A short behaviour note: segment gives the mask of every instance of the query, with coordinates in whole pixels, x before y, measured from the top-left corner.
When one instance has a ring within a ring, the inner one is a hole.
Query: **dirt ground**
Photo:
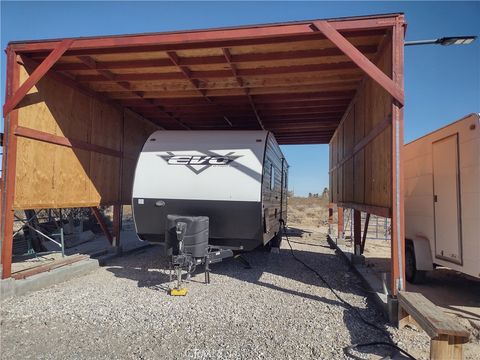
[[[476,279],[450,269],[440,267],[428,273],[425,283],[419,284],[411,284],[407,282],[406,287],[406,291],[417,292],[422,294],[436,305],[443,309],[443,311],[456,317],[464,326],[468,328],[471,334],[470,342],[464,346],[466,354],[480,354],[480,279]],[[365,249],[366,264],[372,269],[377,270],[379,274],[383,272],[389,272],[390,262],[390,241],[385,241],[377,240],[368,242]]]
[[[323,225],[327,225],[328,215],[328,209],[329,199],[318,197],[288,197],[288,223],[296,225],[319,228]]]
[[[447,268],[437,268],[436,270],[428,273],[426,282],[422,284],[406,284],[406,290],[421,293],[436,305],[442,308],[445,312],[453,315],[471,331],[470,343],[465,346],[465,353],[476,358],[475,354],[480,354],[480,280],[469,277]],[[328,215],[328,200],[317,198],[291,198],[289,202],[289,225],[313,231],[327,231],[328,227],[326,222]],[[377,272],[380,280],[383,272],[387,274],[389,280],[391,244],[390,240],[372,239],[367,239],[364,254],[367,266]],[[346,245],[350,245],[347,240]]]

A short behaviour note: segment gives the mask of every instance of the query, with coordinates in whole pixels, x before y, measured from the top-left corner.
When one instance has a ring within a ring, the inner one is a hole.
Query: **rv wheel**
[[[414,248],[411,244],[406,244],[405,253],[405,272],[406,280],[411,283],[421,283],[425,281],[426,275],[426,271],[417,270],[415,256]]]

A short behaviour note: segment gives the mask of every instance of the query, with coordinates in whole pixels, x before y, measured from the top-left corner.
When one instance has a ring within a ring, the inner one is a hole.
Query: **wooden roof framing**
[[[365,73],[385,88],[399,103],[403,104],[403,90],[396,87],[393,81],[372,64],[382,42],[396,22],[398,14],[365,17],[307,21],[231,28],[166,33],[9,43],[9,47],[23,59],[40,64],[26,87],[32,85],[47,71],[84,90],[131,109],[166,129],[265,129],[273,132],[281,144],[328,143],[349,105]],[[21,100],[22,91],[18,91],[4,107],[4,113],[9,113]]]

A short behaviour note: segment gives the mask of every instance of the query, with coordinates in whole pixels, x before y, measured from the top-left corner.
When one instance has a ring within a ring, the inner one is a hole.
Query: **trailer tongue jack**
[[[188,293],[188,289],[183,286],[183,272],[186,272],[186,281],[190,280],[191,275],[195,270],[197,265],[204,265],[205,284],[210,284],[210,264],[220,262],[226,258],[233,257],[233,251],[230,249],[225,249],[208,245],[209,223],[209,218],[204,216],[190,216],[168,215],[167,220],[166,242],[167,252],[171,252],[170,273],[170,282],[175,281],[176,283],[175,287],[169,290],[169,294],[173,296],[184,296]]]

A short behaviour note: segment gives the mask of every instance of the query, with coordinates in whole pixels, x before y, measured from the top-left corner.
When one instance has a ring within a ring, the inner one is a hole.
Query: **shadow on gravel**
[[[276,284],[263,281],[261,276],[266,273],[285,278],[311,286],[326,288],[327,286],[314,274],[293,258],[290,249],[282,248],[278,254],[270,253],[260,249],[242,255],[252,267],[248,270],[242,263],[233,259],[228,259],[222,262],[211,266],[211,281],[215,283],[215,275],[221,275],[237,279],[264,288],[323,303],[330,309],[337,306],[344,309],[342,320],[350,335],[350,344],[378,341],[387,341],[386,335],[364,324],[353,310],[340,301],[332,294],[327,297],[323,297],[309,292],[307,287],[304,292],[283,287]],[[366,298],[366,307],[357,309],[362,317],[380,327],[385,328],[386,321],[381,312],[363,289],[360,281],[355,274],[349,271],[349,267],[340,256],[333,254],[328,254],[295,249],[295,255],[303,261],[317,270],[339,294],[343,298],[349,300],[351,294]],[[143,251],[114,259],[105,267],[117,277],[130,279],[136,281],[139,287],[146,287],[156,290],[165,290],[169,285],[168,266],[167,259],[160,256],[159,248],[154,246]],[[373,346],[355,350],[356,353],[369,354],[374,354],[381,357],[392,356],[392,349]],[[328,247],[325,242],[316,242],[314,246]],[[345,354],[353,358],[359,358],[351,354]],[[201,266],[195,273],[202,272]],[[294,242],[305,245],[310,244],[302,242]],[[396,355],[394,359],[402,359]]]
[[[297,237],[302,238],[303,234],[307,234],[309,235],[313,233],[311,232],[303,229],[291,227],[288,227],[287,231],[287,235],[290,237]]]

